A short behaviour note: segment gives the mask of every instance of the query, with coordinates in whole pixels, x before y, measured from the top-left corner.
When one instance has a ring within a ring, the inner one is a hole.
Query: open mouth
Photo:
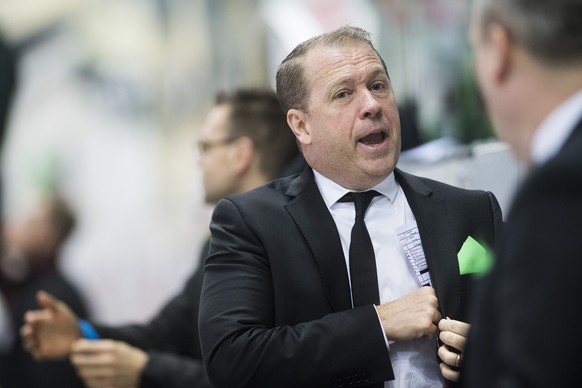
[[[376,132],[366,136],[359,140],[359,142],[363,143],[365,145],[376,145],[382,143],[386,137],[386,134],[383,132]]]

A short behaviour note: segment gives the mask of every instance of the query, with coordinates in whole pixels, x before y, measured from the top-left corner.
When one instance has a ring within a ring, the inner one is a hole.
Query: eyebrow
[[[384,76],[389,82],[390,80],[390,78],[386,71],[383,67],[379,66],[372,71],[370,79],[371,78],[376,78],[380,75]]]

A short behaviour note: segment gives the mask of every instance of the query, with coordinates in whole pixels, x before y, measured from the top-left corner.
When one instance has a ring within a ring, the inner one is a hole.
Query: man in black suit
[[[519,160],[529,167],[529,171],[515,197],[508,216],[504,236],[492,272],[482,280],[479,303],[475,304],[474,325],[470,333],[462,380],[467,387],[579,387],[582,340],[579,334],[582,320],[582,294],[578,288],[582,268],[582,0],[528,0],[478,0],[475,6],[469,35],[475,54],[475,70],[492,121],[499,137],[509,144]]]
[[[188,280],[183,290],[168,302],[149,323],[115,327],[100,325],[94,322],[81,324],[89,332],[83,333],[79,330],[78,319],[64,304],[44,292],[38,295],[42,310],[29,312],[22,331],[26,347],[39,359],[70,356],[88,387],[123,387],[127,386],[177,388],[210,386],[202,365],[197,326],[198,318],[198,305],[203,273],[201,265]],[[301,159],[294,137],[288,130],[285,117],[273,90],[243,89],[230,94],[220,94],[200,133],[199,147],[206,203],[213,204],[227,194],[249,190],[289,171],[289,165],[302,170]],[[92,329],[97,337],[116,340],[95,340],[79,339],[84,335],[90,338]],[[206,258],[209,246],[205,245],[201,254],[201,261]]]
[[[444,386],[443,376],[456,381],[458,373],[454,368],[464,345],[468,276],[460,272],[457,254],[469,237],[492,246],[501,221],[500,209],[492,193],[465,190],[408,174],[395,168],[400,152],[400,127],[397,106],[387,69],[366,31],[355,27],[344,27],[301,43],[284,60],[277,71],[277,94],[309,167],[298,176],[280,179],[247,193],[230,196],[218,202],[212,217],[210,253],[206,261],[199,317],[200,338],[207,372],[214,384],[220,387],[282,387],[379,386],[418,387]],[[377,193],[364,217],[373,246],[371,274],[356,284],[377,289],[374,296],[363,303],[356,302],[350,281],[361,274],[347,269],[360,263],[359,259],[349,263],[350,230],[354,221],[354,204],[342,200],[345,193],[375,189]],[[438,351],[443,362],[439,365],[436,339],[439,330],[443,344]]]

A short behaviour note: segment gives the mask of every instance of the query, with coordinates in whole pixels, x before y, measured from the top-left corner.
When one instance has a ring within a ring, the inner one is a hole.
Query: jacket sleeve
[[[189,359],[165,352],[149,352],[149,360],[142,374],[139,388],[211,388],[212,386],[206,374],[201,360]]]
[[[276,300],[274,289],[288,282],[301,282],[302,279],[279,278],[275,279],[270,267],[274,255],[290,255],[280,248],[268,253],[261,241],[283,231],[273,229],[256,218],[251,227],[246,222],[252,215],[241,213],[231,200],[221,200],[215,208],[211,225],[212,237],[210,253],[206,262],[200,312],[200,335],[207,371],[213,383],[220,387],[317,387],[350,385],[355,386],[381,382],[393,378],[391,365],[381,326],[373,305],[315,315],[310,320],[304,319],[304,311],[297,311],[294,322],[278,322],[277,306],[285,303],[284,299]],[[257,210],[249,206],[245,210],[256,215]],[[305,300],[306,310],[315,301]]]

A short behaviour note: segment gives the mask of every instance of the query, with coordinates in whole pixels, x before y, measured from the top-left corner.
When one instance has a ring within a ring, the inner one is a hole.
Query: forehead
[[[221,104],[213,107],[208,114],[205,120],[200,134],[202,138],[208,139],[212,138],[212,139],[220,137],[225,134],[228,134],[228,130],[230,122],[232,107],[227,104]]]
[[[370,47],[361,43],[356,43],[344,46],[323,46],[315,47],[306,55],[305,64],[305,72],[313,81],[315,85],[322,81],[326,83],[341,81],[365,76],[372,72],[376,73],[381,72],[387,76],[380,59],[374,50]]]

